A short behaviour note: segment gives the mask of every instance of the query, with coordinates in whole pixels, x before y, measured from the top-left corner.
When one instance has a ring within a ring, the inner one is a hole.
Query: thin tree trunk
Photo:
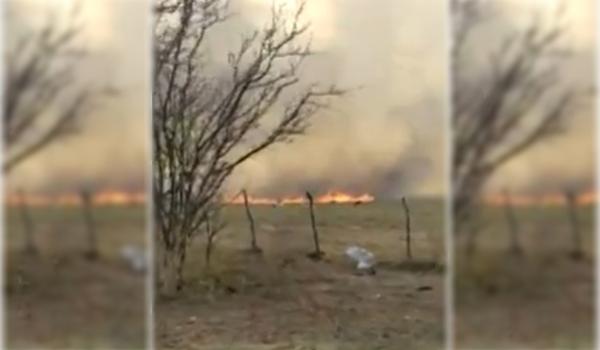
[[[84,190],[81,193],[82,204],[84,213],[84,217],[88,240],[88,248],[85,255],[88,259],[93,260],[98,258],[98,249],[97,244],[96,229],[93,217],[92,210],[92,197],[90,192]]]
[[[19,195],[21,200],[20,209],[21,216],[25,237],[25,246],[24,251],[28,254],[37,254],[37,249],[35,245],[34,238],[34,228],[33,221],[30,214],[29,209],[24,193],[21,191],[19,191]]]
[[[461,231],[457,231],[457,225],[454,228],[456,234],[465,235],[465,254],[467,261],[471,261],[477,250],[478,237],[482,229],[481,221],[480,202],[473,202],[464,213],[460,227]]]
[[[405,197],[402,197],[402,204],[404,209],[406,221],[406,227],[405,225],[406,233],[406,256],[408,260],[412,260],[411,239],[411,227],[410,210],[408,206],[407,201]]]
[[[577,213],[577,208],[576,193],[573,191],[566,191],[565,194],[566,200],[566,204],[568,208],[568,212],[572,235],[573,241],[573,249],[571,253],[571,257],[575,259],[579,259],[583,257],[582,241],[580,225],[579,219]]]
[[[315,251],[309,254],[309,257],[319,260],[323,254],[320,248],[319,237],[316,225],[316,222],[314,212],[314,202],[313,197],[307,190],[306,195],[309,202],[309,208],[311,223],[313,234],[313,238],[315,247]]]
[[[245,189],[242,192],[247,217],[249,222],[251,237],[251,251],[258,252],[262,251],[261,250],[257,244],[256,238],[255,225],[254,221],[249,205],[247,193]]]
[[[211,254],[212,256],[213,239],[214,235],[213,232],[213,228],[208,217],[208,215],[207,214],[205,218],[206,222],[206,229],[207,239],[205,251],[205,267],[207,271],[210,270]]]
[[[156,251],[155,259],[156,263],[156,279],[158,287],[158,294],[162,297],[170,298],[176,295],[182,284],[180,272],[181,272],[182,261],[180,257],[176,252],[175,247],[167,249],[163,241],[159,239],[156,243],[155,247]]]
[[[160,292],[161,296],[168,297],[172,297],[177,293],[180,283],[178,275],[179,269],[180,269],[179,264],[180,259],[176,255],[172,253],[166,253],[163,258],[160,267]]]
[[[188,236],[184,236],[180,242],[178,248],[177,252],[176,281],[176,290],[178,291],[183,288],[183,269],[185,264],[187,253],[188,246],[187,242]]]
[[[505,203],[505,213],[508,225],[510,237],[510,244],[509,251],[513,254],[518,255],[522,255],[522,250],[519,239],[519,229],[518,224],[511,201],[510,194],[507,190],[504,191]]]

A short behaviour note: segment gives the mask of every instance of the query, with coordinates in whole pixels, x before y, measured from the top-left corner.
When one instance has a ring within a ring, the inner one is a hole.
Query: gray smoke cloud
[[[397,197],[404,194],[441,194],[444,190],[443,168],[444,144],[444,106],[446,67],[444,1],[380,1],[376,3],[358,0],[336,1],[308,1],[307,14],[313,33],[313,46],[317,54],[308,61],[302,72],[302,79],[307,82],[316,81],[326,85],[333,82],[350,90],[348,94],[334,103],[330,109],[315,116],[307,134],[290,144],[278,145],[252,159],[238,169],[227,184],[227,192],[234,193],[245,187],[258,196],[280,196],[301,194],[306,190],[322,193],[332,189],[358,194],[368,192],[380,197]],[[248,0],[233,10],[238,13],[231,26],[235,28],[256,26],[268,11],[269,3]],[[228,28],[221,35],[226,37],[233,31]],[[224,50],[217,44],[211,48],[215,51]],[[221,45],[228,40],[217,40]]]
[[[291,144],[279,145],[252,159],[235,173],[227,184],[226,192],[235,192],[244,186],[255,195],[282,195],[300,193],[307,189],[318,192],[335,189],[351,192],[367,192],[385,196],[396,196],[408,193],[438,194],[443,192],[444,118],[444,87],[446,83],[445,1],[383,0],[376,3],[359,0],[309,0],[305,19],[311,23],[313,46],[316,53],[307,63],[301,74],[304,82],[334,83],[352,90],[328,110],[316,115],[307,134]],[[92,52],[86,73],[99,80],[109,82],[122,90],[121,96],[111,101],[87,118],[80,135],[57,145],[29,161],[11,175],[9,183],[38,192],[51,193],[71,192],[82,186],[143,190],[148,159],[147,138],[150,50],[145,39],[150,37],[149,6],[143,1],[111,1],[105,2],[84,2],[83,7],[90,22],[85,29],[86,44]],[[204,58],[215,75],[222,74],[228,51],[237,48],[243,34],[259,27],[269,19],[271,1],[251,0],[232,0],[232,18],[209,34]],[[42,1],[27,1],[28,14],[35,8],[45,8]],[[296,3],[289,0],[288,7]]]
[[[96,86],[109,86],[118,89],[118,95],[101,101],[95,110],[80,120],[79,133],[58,143],[29,159],[13,171],[7,179],[8,190],[20,187],[29,192],[44,194],[70,193],[85,187],[139,192],[144,191],[149,158],[148,144],[150,107],[150,9],[146,1],[128,1],[110,0],[101,2],[79,1],[80,9],[78,20],[82,28],[78,38],[77,48],[85,50],[86,56],[81,62],[80,79]],[[52,3],[39,0],[13,1],[9,1],[10,21],[5,21],[5,33],[11,38],[16,38],[25,30],[38,28],[52,16],[56,16],[58,25],[70,14],[78,1],[67,1]]]
[[[316,116],[308,133],[291,144],[278,145],[244,164],[226,184],[228,192],[236,192],[243,186],[256,195],[283,195],[333,189],[394,197],[405,194],[440,194],[445,192],[444,168],[447,136],[445,102],[448,73],[446,2],[442,1],[394,0],[369,1],[359,0],[309,0],[306,19],[312,23],[313,45],[317,54],[308,61],[301,75],[305,81],[334,82],[353,91],[332,105],[331,109]],[[101,2],[83,1],[84,15],[90,21],[82,34],[90,54],[85,75],[120,88],[122,94],[95,111],[82,126],[82,133],[31,159],[10,176],[8,184],[43,193],[71,192],[82,186],[106,187],[142,191],[145,183],[149,150],[148,127],[150,112],[150,9],[147,2],[110,0]],[[506,166],[490,184],[490,191],[507,186],[517,191],[543,192],[570,185],[582,187],[592,186],[594,175],[594,147],[593,106],[591,102],[582,105],[570,119],[568,132],[532,149]],[[268,20],[270,1],[252,0],[232,0],[233,18],[210,35],[206,55],[217,73],[222,69],[227,50],[235,48],[242,34]],[[567,80],[584,89],[593,84],[594,6],[591,0],[568,3],[573,38]],[[494,0],[501,13],[499,22],[508,29],[530,20],[532,6],[546,6],[544,1]],[[11,1],[28,9],[26,19],[32,21],[46,13],[48,6],[41,0]],[[480,39],[482,53],[499,33],[497,24]],[[9,32],[19,28],[4,28]]]
[[[539,1],[495,0],[487,2],[488,17],[484,16],[483,25],[479,27],[472,41],[473,63],[482,65],[484,69],[489,66],[489,55],[492,50],[497,50],[504,38],[511,32],[527,25],[536,17],[546,24],[559,23],[564,29],[561,46],[569,54],[561,67],[561,80],[558,86],[553,86],[548,88],[572,89],[578,96],[578,105],[564,121],[565,132],[555,137],[541,142],[507,164],[494,177],[488,187],[488,191],[497,192],[504,188],[526,194],[560,193],[566,188],[574,188],[581,191],[589,190],[595,187],[595,101],[590,91],[595,89],[594,73],[595,29],[595,3],[589,0],[564,2],[564,6],[561,10],[559,1]]]

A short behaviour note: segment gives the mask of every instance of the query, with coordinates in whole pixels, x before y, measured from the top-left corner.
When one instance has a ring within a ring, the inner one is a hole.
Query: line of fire
[[[569,193],[527,194],[514,193],[509,196],[504,193],[491,194],[484,197],[483,202],[491,206],[503,206],[509,203],[515,206],[561,206],[567,204]],[[76,206],[82,203],[80,194],[68,193],[56,195],[28,194],[9,193],[6,197],[6,204],[10,206],[25,204],[33,206],[49,206],[53,205],[64,206]],[[101,190],[92,195],[92,202],[96,205],[140,205],[146,203],[148,196],[144,193],[113,190]],[[373,194],[367,193],[356,194],[337,190],[331,190],[315,196],[315,204],[350,204],[355,205],[368,204],[379,200]],[[248,195],[248,203],[252,205],[265,205],[276,206],[300,204],[304,204],[308,202],[305,196],[298,194],[274,197]],[[575,194],[577,204],[582,206],[595,205],[598,199],[598,193],[594,190],[588,190]],[[244,205],[244,198],[240,193],[226,196],[225,203],[233,205]]]

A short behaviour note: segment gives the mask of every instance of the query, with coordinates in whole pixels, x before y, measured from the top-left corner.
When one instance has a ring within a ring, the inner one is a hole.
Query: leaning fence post
[[[19,193],[20,205],[19,203],[21,217],[23,225],[25,237],[25,245],[24,249],[25,253],[34,255],[37,254],[37,249],[35,245],[34,238],[34,226],[29,209],[26,197],[23,191],[19,189]]]
[[[88,248],[85,253],[85,257],[91,260],[97,259],[98,255],[96,229],[93,217],[92,210],[93,203],[92,202],[92,195],[90,191],[86,190],[82,190],[80,194],[81,198],[85,224],[88,240]]]
[[[247,192],[244,188],[242,191],[246,214],[249,222],[251,237],[251,251],[256,252],[261,252],[261,251],[260,247],[258,247],[256,238],[255,225],[253,216],[250,209],[249,204],[247,193]]]
[[[313,197],[310,192],[306,191],[306,196],[309,202],[309,210],[313,235],[313,239],[315,247],[315,251],[307,255],[311,258],[318,260],[324,255],[320,248],[319,237],[317,229],[315,220],[314,207],[314,201]]]
[[[566,202],[569,218],[573,240],[573,249],[570,255],[573,259],[580,259],[583,257],[582,240],[579,219],[577,213],[577,196],[575,192],[576,191],[568,190],[565,193]]]
[[[510,237],[510,246],[509,251],[513,254],[518,255],[522,255],[523,252],[519,240],[519,228],[515,213],[511,201],[510,194],[508,190],[504,190],[505,204],[505,213],[509,229]]]

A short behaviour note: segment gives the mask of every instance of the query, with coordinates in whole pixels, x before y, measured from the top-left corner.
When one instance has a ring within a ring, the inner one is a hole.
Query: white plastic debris
[[[121,248],[120,254],[122,259],[126,261],[130,268],[134,271],[138,272],[142,272],[146,270],[146,256],[145,252],[142,248],[132,245],[126,245]]]
[[[376,264],[375,258],[373,253],[364,248],[357,246],[351,246],[346,249],[345,254],[357,264],[356,268],[360,271],[367,271],[374,274],[374,268]]]

